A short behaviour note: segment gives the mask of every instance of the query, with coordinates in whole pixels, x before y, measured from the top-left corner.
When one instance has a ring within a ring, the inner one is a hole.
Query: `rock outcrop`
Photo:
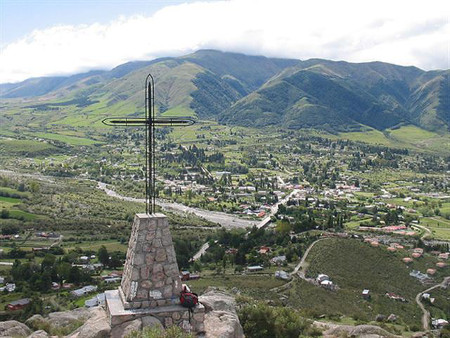
[[[18,336],[21,337],[25,337],[31,334],[33,332],[26,325],[17,321],[13,320],[9,320],[9,321],[0,322],[0,336],[10,336],[14,337]]]
[[[100,307],[89,308],[81,308],[70,311],[52,313],[45,317],[39,315],[35,315],[28,319],[25,324],[15,321],[0,322],[0,336],[28,337],[29,338],[43,338],[51,336],[46,331],[38,329],[44,327],[49,328],[49,332],[57,330],[68,330],[72,326],[81,325],[72,332],[68,333],[66,337],[73,338],[119,338],[124,337],[133,331],[142,329],[149,326],[157,326],[163,329],[162,323],[156,318],[151,316],[147,316],[126,322],[111,329],[108,316],[104,308]],[[236,303],[234,297],[226,292],[211,288],[204,294],[198,298],[205,308],[206,312],[204,316],[205,333],[202,337],[211,338],[239,338],[244,337],[243,330],[236,312]],[[34,332],[29,328],[34,328]]]
[[[357,325],[359,326],[341,325],[315,321],[314,325],[325,331],[323,333],[323,337],[338,337],[342,336],[359,337],[370,337],[374,338],[379,337],[400,337],[390,333],[378,326],[372,325]]]
[[[89,319],[80,327],[76,331],[69,335],[70,338],[105,338],[110,336],[111,329],[107,315],[105,310],[101,307],[95,307],[90,309],[89,310]]]
[[[234,297],[227,293],[214,289],[209,289],[208,291],[199,297],[199,301],[204,305],[206,310],[204,322],[205,328],[205,337],[208,338],[218,337],[225,338],[239,338],[244,337],[243,330],[236,312],[236,303]]]

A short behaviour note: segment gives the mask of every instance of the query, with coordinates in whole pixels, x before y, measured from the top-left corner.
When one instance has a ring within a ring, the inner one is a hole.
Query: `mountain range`
[[[99,121],[106,116],[142,115],[144,107],[144,82],[147,74],[151,73],[155,79],[155,105],[160,115],[195,115],[202,119],[213,119],[226,124],[261,127],[272,125],[293,129],[312,128],[339,131],[359,130],[367,126],[380,130],[396,127],[403,124],[412,124],[427,130],[447,132],[450,128],[450,70],[424,71],[415,67],[405,67],[381,62],[359,63],[338,62],[320,59],[300,60],[271,58],[210,50],[201,50],[191,55],[125,63],[109,71],[95,71],[64,77],[50,77],[34,78],[18,83],[0,85],[0,97],[3,104],[14,104],[33,111],[59,110],[57,120],[82,124],[82,117],[89,120],[89,124]]]

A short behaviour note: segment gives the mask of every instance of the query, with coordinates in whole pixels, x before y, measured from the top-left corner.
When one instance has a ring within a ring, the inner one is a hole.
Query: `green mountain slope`
[[[219,117],[220,122],[244,125],[269,125],[280,125],[286,128],[316,127],[335,131],[351,130],[361,124],[381,130],[395,126],[401,123],[412,123],[429,130],[445,130],[449,128],[448,117],[450,113],[446,99],[450,93],[448,86],[448,71],[425,72],[413,67],[403,67],[377,62],[372,63],[356,64],[315,59],[302,62],[283,71],[255,92],[237,102]]]
[[[18,84],[0,84],[0,120],[6,127],[19,125],[40,128],[59,125],[82,126],[99,126],[101,120],[107,116],[136,116],[144,113],[144,81],[148,72],[154,75],[156,87],[155,104],[157,112],[167,115],[193,115],[207,119],[216,119],[222,123],[257,127],[273,125],[296,129],[301,128],[316,128],[335,132],[364,130],[368,127],[384,130],[403,124],[412,124],[431,131],[447,132],[450,124],[449,81],[449,71],[436,71],[426,72],[414,67],[402,67],[379,62],[357,64],[316,59],[306,61],[270,58],[209,50],[202,50],[187,56],[126,63],[108,71],[95,71],[71,76],[30,79]]]

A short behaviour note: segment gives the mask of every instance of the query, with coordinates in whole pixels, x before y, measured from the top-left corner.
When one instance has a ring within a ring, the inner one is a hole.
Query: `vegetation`
[[[149,327],[151,328],[146,327],[141,331],[135,331],[126,336],[128,338],[192,338],[195,336],[187,333],[177,326],[173,326],[167,329],[162,330],[158,327]]]

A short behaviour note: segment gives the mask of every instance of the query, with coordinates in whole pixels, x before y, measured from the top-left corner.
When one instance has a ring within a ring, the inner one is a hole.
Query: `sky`
[[[185,55],[200,49],[214,49],[263,56],[301,59],[318,58],[356,62],[382,61],[407,66],[415,66],[425,70],[450,69],[450,1],[446,0],[214,0],[206,1],[182,0],[0,0],[0,83],[23,81],[32,77],[69,75],[96,69],[109,69],[129,61],[154,59],[160,57]]]

